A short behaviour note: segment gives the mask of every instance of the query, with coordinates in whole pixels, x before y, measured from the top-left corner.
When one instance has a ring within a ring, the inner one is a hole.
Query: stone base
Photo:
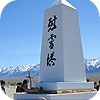
[[[14,96],[14,100],[88,100],[95,96],[97,92],[86,92],[84,93],[70,93],[66,94],[68,93],[60,94],[34,94],[20,93],[15,93]],[[43,97],[43,98],[47,98],[45,99],[39,99]]]
[[[76,90],[74,89],[79,90],[89,90],[87,89],[92,90],[94,89],[94,83],[92,82],[58,82],[56,83],[34,83],[33,82],[32,87],[39,87],[37,88],[43,87],[44,90]]]

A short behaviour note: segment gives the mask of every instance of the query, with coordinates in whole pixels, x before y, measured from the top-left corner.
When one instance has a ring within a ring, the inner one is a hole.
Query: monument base
[[[79,90],[86,90],[84,89],[89,90],[87,89],[91,90],[94,89],[94,83],[92,82],[58,82],[54,83],[34,83],[33,82],[32,87],[38,87],[38,88],[42,87],[44,91],[45,90],[76,90],[74,89]]]
[[[71,93],[57,94],[34,94],[20,93],[15,93],[14,96],[14,100],[40,100],[41,97],[42,98],[47,98],[44,100],[88,100],[95,96],[97,92],[87,92],[83,93]],[[42,100],[44,99],[41,99]]]

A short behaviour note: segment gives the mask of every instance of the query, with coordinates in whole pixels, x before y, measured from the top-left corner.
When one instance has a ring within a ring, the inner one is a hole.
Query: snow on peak
[[[96,67],[98,65],[100,65],[100,58],[96,58],[98,59],[84,59],[84,63],[88,66],[87,67],[91,65],[91,66]]]
[[[27,71],[30,70],[32,75],[34,75],[32,76],[38,75],[39,71],[39,65],[32,64],[28,64],[26,65],[14,67],[8,67],[0,68],[0,76],[3,77],[14,77],[12,76],[17,77],[21,76],[19,77],[23,77],[27,76]]]
[[[14,67],[8,67],[0,68],[0,77],[23,77],[27,76],[28,73],[27,72],[29,69],[31,73],[31,76],[38,76],[39,74],[40,65],[38,64],[39,65],[32,64],[28,64],[26,65]],[[100,58],[96,58],[98,59],[84,59],[84,65],[86,69],[87,74],[88,73],[95,72],[100,72]]]
[[[98,59],[84,59],[84,64],[86,68],[87,72],[100,72],[100,58],[96,58]]]

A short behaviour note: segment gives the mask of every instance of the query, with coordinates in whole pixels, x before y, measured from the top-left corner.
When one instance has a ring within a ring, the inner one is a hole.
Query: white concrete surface
[[[40,82],[84,82],[86,81],[85,68],[84,69],[83,55],[81,41],[79,25],[77,13],[77,10],[72,7],[69,6],[69,4],[64,5],[62,2],[57,3],[59,4],[53,3],[56,5],[54,5],[50,8],[45,11],[44,20],[43,34],[42,43],[41,53],[40,70]],[[47,55],[53,52],[53,51],[55,52],[54,57],[56,58],[55,65],[56,66],[47,66]],[[53,20],[54,16],[54,14],[57,18],[55,23],[57,27],[57,28],[52,31],[49,31],[48,33],[48,25],[49,21],[48,21],[51,17]],[[54,41],[54,49],[49,49],[49,45],[50,45],[48,41],[47,41],[50,37],[51,34],[53,34],[57,36]]]
[[[83,89],[91,89],[91,91],[94,87],[94,86],[93,82],[87,82],[89,83],[85,82],[81,83],[83,82],[57,82],[55,83],[35,83],[34,82],[33,87],[37,88],[36,87],[40,88],[41,87],[45,90],[70,90],[71,89],[72,90],[77,89],[81,90],[81,89],[85,90]]]
[[[28,94],[24,93],[20,94],[16,93],[18,94],[14,94],[15,99],[13,100],[42,100],[44,99],[40,99],[38,98],[42,97],[46,98],[46,100],[88,100],[92,98],[92,97],[96,95],[96,92],[92,92],[92,93],[87,92],[85,93],[78,93],[64,94]]]
[[[70,4],[70,3],[65,0],[55,0],[54,3],[49,7],[55,6],[53,5],[63,4],[68,6],[74,9],[77,9],[75,7]]]

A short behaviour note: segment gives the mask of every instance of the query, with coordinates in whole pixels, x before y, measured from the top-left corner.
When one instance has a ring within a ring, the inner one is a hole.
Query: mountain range
[[[100,72],[100,58],[96,58],[98,59],[84,59],[84,65],[86,69],[86,73],[93,73]]]
[[[10,77],[24,77],[28,75],[28,72],[27,71],[29,70],[31,74],[31,76],[38,76],[39,75],[39,71],[40,65],[38,64],[39,65],[30,64],[21,66],[13,67],[8,67],[0,68],[0,77],[6,77],[4,78],[8,77],[12,78]]]
[[[6,67],[0,68],[0,77],[23,77],[27,76],[27,71],[30,70],[31,76],[35,76],[34,77],[39,75],[40,64],[37,65],[33,64],[29,64],[27,65],[12,67]],[[86,70],[86,73],[93,73],[100,72],[100,58],[96,58],[98,59],[84,59],[84,66]]]

